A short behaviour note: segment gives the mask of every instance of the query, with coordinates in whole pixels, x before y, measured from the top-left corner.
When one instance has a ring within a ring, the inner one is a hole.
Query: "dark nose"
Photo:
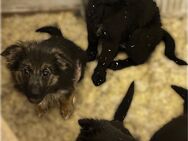
[[[31,93],[34,95],[40,95],[40,91],[39,87],[36,86],[31,88]]]

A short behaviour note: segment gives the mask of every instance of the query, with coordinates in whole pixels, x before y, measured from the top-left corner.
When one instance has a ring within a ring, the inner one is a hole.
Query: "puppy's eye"
[[[51,74],[51,70],[49,68],[45,68],[42,72],[42,75],[45,77],[49,76]]]
[[[30,75],[31,71],[30,67],[29,66],[25,66],[23,69],[23,73],[28,76]]]

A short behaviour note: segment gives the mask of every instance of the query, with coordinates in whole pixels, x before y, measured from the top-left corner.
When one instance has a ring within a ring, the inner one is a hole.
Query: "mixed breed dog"
[[[79,81],[83,78],[86,64],[91,61],[97,60],[98,63],[94,71],[92,78],[94,85],[98,86],[106,81],[106,69],[118,70],[132,66],[136,66],[145,63],[151,55],[157,45],[160,41],[164,41],[165,45],[165,56],[179,65],[187,65],[186,62],[176,57],[175,52],[175,42],[171,35],[160,26],[162,26],[160,18],[159,10],[154,1],[150,0],[89,0],[86,7],[85,11],[88,35],[88,47],[86,51],[83,50],[71,41],[65,38],[59,28],[55,26],[47,26],[37,29],[36,32],[49,33],[51,38],[37,42],[33,41],[16,43],[6,48],[1,55],[6,59],[8,68],[11,72],[14,82],[16,88],[26,95],[29,101],[36,104],[39,114],[42,115],[51,107],[55,105],[59,106],[61,115],[64,119],[68,119],[74,111],[74,98],[75,100],[74,90]],[[78,120],[81,128],[77,141],[137,141],[123,125],[123,121],[126,116],[132,100],[134,92],[134,83],[132,83],[117,110],[112,121],[103,120],[87,119]],[[187,90],[177,86],[171,86],[184,100],[184,113],[178,117],[169,122],[152,136],[151,141],[186,141],[187,137]],[[121,60],[113,60],[121,51],[128,55],[127,59]],[[97,47],[101,44],[101,52]]]

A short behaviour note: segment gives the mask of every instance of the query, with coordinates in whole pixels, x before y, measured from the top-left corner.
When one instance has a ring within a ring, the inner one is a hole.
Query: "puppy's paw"
[[[95,86],[99,86],[105,82],[106,80],[106,72],[104,71],[95,71],[92,77],[92,80]]]
[[[128,58],[129,59],[122,60],[112,61],[108,67],[109,69],[116,70],[120,70],[126,68],[126,67],[135,66],[136,64]]]
[[[118,61],[112,61],[109,66],[108,68],[112,70],[119,70],[120,68],[119,69],[119,65]]]
[[[72,104],[68,104],[70,105],[64,105],[62,108],[61,106],[60,113],[64,120],[66,120],[70,118],[74,111],[74,105]]]
[[[41,107],[40,104],[38,107],[37,105],[36,112],[38,116],[39,117],[43,117],[44,115],[48,110],[48,108]]]

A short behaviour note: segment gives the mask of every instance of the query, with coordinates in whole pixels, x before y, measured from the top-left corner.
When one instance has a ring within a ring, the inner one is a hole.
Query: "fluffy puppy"
[[[73,92],[76,85],[83,76],[86,62],[86,56],[85,52],[78,47],[78,46],[68,39],[64,38],[59,28],[52,26],[46,26],[36,30],[36,32],[42,32],[50,34],[52,36],[48,39],[37,42],[20,42],[16,44],[12,45],[8,47],[3,51],[1,55],[6,59],[8,67],[12,75],[17,89],[24,93],[30,102],[38,104],[38,110],[41,116],[48,108],[54,105],[60,106],[60,112],[63,118],[67,119],[72,113],[74,108],[73,102],[74,96]]]
[[[114,70],[119,70],[127,67],[139,65],[145,63],[151,55],[154,50],[156,46],[160,41],[164,41],[165,45],[165,56],[172,60],[179,65],[187,65],[186,62],[176,57],[175,52],[175,44],[174,40],[169,33],[162,28],[160,17],[159,10],[155,2],[151,0],[89,0],[87,5],[86,12],[86,17],[88,36],[88,48],[87,50],[88,60],[91,61],[95,60],[98,54],[98,62],[97,66],[94,71],[92,78],[94,85],[98,86],[105,82],[106,78],[106,72],[107,68]],[[128,55],[128,59],[114,61],[114,59],[117,55],[119,51],[123,51]],[[103,45],[102,46],[102,50],[99,54],[97,50],[99,44]]]
[[[188,98],[187,100],[188,90],[184,89],[184,88],[173,85],[172,84],[172,88],[184,99],[184,113],[178,117],[173,119],[169,122],[166,124],[153,135],[150,141],[187,141],[187,106]]]
[[[126,95],[123,99],[116,112],[114,116],[114,120],[110,121],[104,120],[86,119],[83,119],[79,120],[79,125],[81,126],[80,133],[76,140],[77,141],[135,141],[134,137],[131,134],[128,129],[124,127],[123,122],[123,121],[126,116],[132,100],[134,92],[134,84],[133,82],[130,86],[128,91]]]

